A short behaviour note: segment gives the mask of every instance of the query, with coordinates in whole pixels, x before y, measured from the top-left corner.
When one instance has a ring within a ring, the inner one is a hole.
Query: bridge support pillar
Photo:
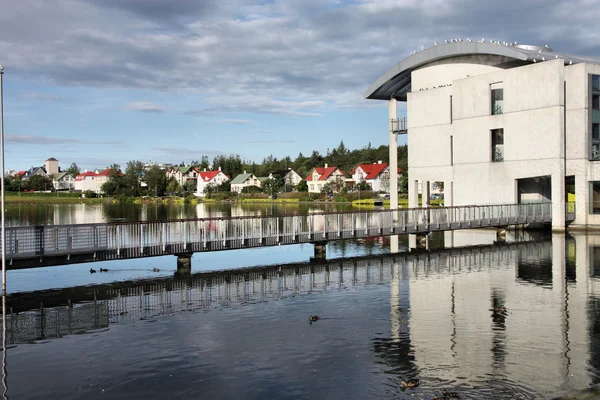
[[[409,238],[408,243],[409,251],[417,248],[417,235],[415,234],[408,234]]]
[[[193,253],[179,253],[181,254],[176,254],[177,258],[177,270],[176,275],[183,276],[192,274],[191,273],[191,260]]]
[[[409,234],[409,251],[419,249],[423,249],[430,250],[430,233],[424,233],[422,234]]]
[[[326,249],[327,241],[317,241],[319,242],[314,242],[314,257],[311,257],[311,261],[319,262],[323,262],[326,261]]]
[[[505,243],[506,241],[506,228],[498,228],[496,231],[496,243]]]

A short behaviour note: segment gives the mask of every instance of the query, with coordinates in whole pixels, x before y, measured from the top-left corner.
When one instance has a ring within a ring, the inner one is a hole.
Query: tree
[[[5,181],[5,190],[7,191],[20,192],[21,188],[25,187],[22,179],[21,176],[17,175],[9,175],[11,176],[6,176]]]
[[[123,194],[123,192],[125,185],[119,164],[113,163],[109,169],[109,177],[108,181],[103,184],[101,188],[103,193],[109,196],[113,196]]]
[[[144,175],[144,164],[139,161],[128,161],[125,173],[123,177],[124,187],[123,194],[127,196],[133,197],[141,195],[141,180]]]
[[[42,191],[51,190],[53,186],[52,184],[52,180],[46,176],[34,175],[24,181],[24,185],[26,189],[31,190],[38,191]]]
[[[74,161],[66,171],[67,173],[74,178],[78,176],[80,173],[80,169]]]
[[[186,181],[183,188],[185,192],[189,193],[193,193],[196,191],[197,187],[197,181],[195,180],[189,179],[191,180]]]
[[[308,192],[308,185],[306,181],[306,180],[303,179],[300,183],[296,185],[295,189],[299,192]]]
[[[177,195],[181,194],[182,190],[181,186],[179,184],[176,179],[172,178],[171,177],[167,183],[166,191],[170,194],[177,194]]]
[[[152,165],[145,173],[144,177],[149,191],[156,196],[160,196],[164,195],[167,185],[167,180],[165,172],[157,165]]]
[[[277,193],[280,192],[283,187],[283,179],[279,176],[276,177],[267,179],[262,184],[263,191],[272,195]]]

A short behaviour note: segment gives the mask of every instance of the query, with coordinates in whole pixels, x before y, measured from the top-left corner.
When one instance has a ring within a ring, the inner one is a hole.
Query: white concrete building
[[[555,52],[551,48],[504,43],[466,40],[440,44],[412,55],[381,76],[366,92],[367,99],[389,100],[390,136],[390,160],[396,161],[397,133],[408,133],[409,164],[409,207],[418,206],[418,187],[421,182],[426,191],[434,181],[444,182],[444,205],[505,204],[552,200],[553,228],[561,231],[574,210],[567,213],[567,190],[574,188],[576,215],[572,226],[600,225],[600,59],[572,56]],[[397,100],[407,103],[407,120],[397,118]],[[397,199],[391,187],[392,206]],[[396,181],[392,175],[390,182],[392,187]]]

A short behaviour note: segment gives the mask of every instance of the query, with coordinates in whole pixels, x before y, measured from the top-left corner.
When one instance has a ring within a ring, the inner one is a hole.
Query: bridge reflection
[[[389,284],[393,281],[428,278],[431,274],[448,273],[466,273],[474,270],[479,271],[515,262],[522,257],[547,258],[552,254],[550,241],[530,242],[436,250],[424,253],[411,253],[336,259],[322,264],[301,263],[202,273],[180,278],[172,277],[150,280],[121,282],[110,284],[11,294],[7,299],[8,313],[7,317],[8,343],[16,344],[61,337],[69,334],[104,328],[111,324],[150,318],[182,312],[231,307],[282,299],[299,295],[373,285]]]

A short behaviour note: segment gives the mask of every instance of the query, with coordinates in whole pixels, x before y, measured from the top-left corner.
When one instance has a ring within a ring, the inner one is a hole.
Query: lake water
[[[167,398],[250,399],[430,399],[446,390],[457,392],[462,399],[543,399],[575,393],[600,384],[600,235],[508,234],[506,244],[494,245],[495,231],[460,231],[437,238],[432,253],[392,254],[388,238],[328,243],[328,251],[328,264],[308,264],[313,246],[291,246],[193,255],[192,268],[196,275],[183,279],[174,277],[175,257],[166,257],[102,263],[110,272],[89,274],[89,264],[8,272],[8,307],[6,363],[3,378],[9,399],[163,399]],[[413,378],[420,379],[419,387],[401,390],[401,381]],[[318,314],[319,320],[310,324],[308,316]],[[401,236],[399,249],[404,250],[406,239]],[[152,266],[160,268],[160,273],[151,273]],[[72,309],[64,304],[74,298]]]

